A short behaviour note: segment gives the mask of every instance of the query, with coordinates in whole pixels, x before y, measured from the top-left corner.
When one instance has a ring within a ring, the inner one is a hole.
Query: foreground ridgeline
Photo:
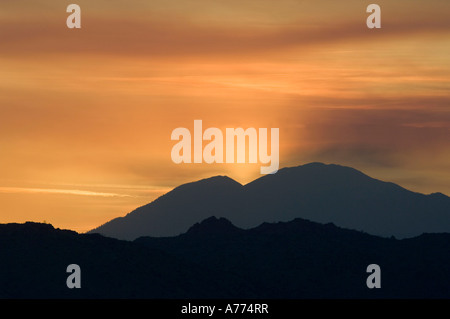
[[[280,298],[450,298],[450,255],[448,249],[450,234],[426,234],[410,239],[382,238],[351,230],[343,229],[331,224],[321,224],[299,219],[282,223],[265,223],[253,229],[244,230],[236,227],[226,219],[212,217],[194,225],[185,233],[179,236],[163,238],[143,237],[131,242],[108,238],[95,234],[78,234],[72,231],[54,229],[51,225],[33,223],[0,225],[0,298],[190,298],[259,298],[263,299]],[[191,304],[185,311],[194,309]]]

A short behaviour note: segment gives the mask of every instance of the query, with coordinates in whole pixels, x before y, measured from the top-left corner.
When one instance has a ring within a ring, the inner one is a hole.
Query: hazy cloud
[[[412,22],[400,19],[385,21],[382,29],[376,31],[370,30],[358,19],[332,22],[322,25],[305,25],[299,21],[299,25],[277,26],[269,29],[259,28],[246,28],[200,25],[187,20],[178,19],[174,21],[169,19],[142,21],[131,19],[106,18],[101,16],[86,17],[83,21],[83,27],[78,30],[70,30],[61,25],[60,19],[32,20],[23,21],[7,20],[0,23],[0,43],[2,43],[1,55],[48,54],[85,54],[154,56],[158,57],[183,56],[240,55],[255,54],[262,55],[275,51],[298,47],[305,49],[312,46],[353,40],[366,41],[379,41],[397,37],[404,37],[420,34],[450,33],[450,21],[447,16],[420,16]]]

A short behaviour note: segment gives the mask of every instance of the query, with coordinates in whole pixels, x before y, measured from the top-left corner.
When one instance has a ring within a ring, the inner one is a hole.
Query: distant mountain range
[[[378,236],[404,238],[417,236],[423,233],[450,232],[450,198],[440,193],[425,195],[407,190],[395,184],[374,179],[353,168],[331,164],[311,163],[301,166],[281,169],[275,175],[266,175],[246,185],[242,185],[226,176],[218,176],[182,185],[144,206],[140,207],[123,217],[116,218],[89,232],[120,239],[133,240],[142,236],[174,236],[186,232],[190,226],[211,216],[224,217],[240,228],[248,229],[259,225],[264,222],[290,221],[299,218],[322,223],[332,222],[338,226],[361,231]]]
[[[195,224],[185,233],[174,237],[141,237],[132,242],[109,238],[96,234],[81,234],[71,231],[55,229],[50,225],[33,223],[0,225],[0,298],[175,298],[179,299],[208,298],[298,299],[323,298],[450,298],[450,256],[448,246],[450,234],[424,234],[411,239],[384,238],[338,227],[330,223],[321,224],[297,218],[289,222],[264,223],[254,228],[245,230],[237,227],[224,218],[211,217]],[[81,269],[81,289],[69,289],[66,285],[66,267],[70,264],[78,264]],[[381,267],[381,289],[370,289],[366,287],[367,265],[376,263]]]

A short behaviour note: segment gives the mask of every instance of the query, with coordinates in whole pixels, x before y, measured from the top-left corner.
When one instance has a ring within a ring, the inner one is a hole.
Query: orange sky
[[[376,1],[382,7],[382,30],[368,30],[365,24],[367,3],[359,1],[230,0],[98,1],[74,1],[82,8],[82,30],[69,29],[65,26],[67,1],[2,0],[0,8],[0,222],[48,221],[57,227],[86,231],[150,201],[179,184],[219,174],[228,175],[243,184],[259,176],[260,164],[174,164],[171,160],[171,131],[179,126],[193,129],[193,121],[201,118],[204,127],[280,128],[280,167],[299,165],[313,161],[349,165],[377,178],[394,182],[414,191],[450,193],[450,3],[446,1]]]

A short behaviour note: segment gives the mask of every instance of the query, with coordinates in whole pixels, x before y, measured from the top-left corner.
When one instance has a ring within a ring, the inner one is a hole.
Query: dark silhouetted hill
[[[330,223],[322,224],[299,219],[288,222],[264,223],[257,227],[246,230],[237,228],[225,219],[212,217],[192,226],[186,233],[173,237],[141,237],[132,242],[56,229],[50,225],[33,223],[0,225],[0,298],[131,298],[135,299],[150,298],[188,299],[201,298],[285,298],[290,299],[335,298],[450,298],[450,256],[448,246],[450,234],[426,234],[410,239],[383,238],[355,231],[340,228]],[[370,289],[366,287],[367,266],[374,263],[381,267],[381,289]],[[78,264],[81,268],[81,289],[69,289],[66,285],[68,264]]]
[[[115,238],[131,240],[141,236],[173,236],[183,233],[192,225],[212,215],[226,218],[238,227],[251,228],[265,222],[289,221],[298,218],[324,223],[331,222],[341,227],[363,231],[372,234],[387,237],[394,236],[401,238],[417,236],[423,233],[450,232],[450,198],[440,193],[426,195],[409,191],[395,184],[374,179],[352,168],[330,164],[312,163],[301,166],[281,169],[275,175],[266,175],[244,186],[227,177],[218,176],[180,186],[150,203],[135,210],[124,217],[117,218],[91,231]]]
[[[104,237],[98,234],[92,235],[78,234],[72,231],[54,229],[50,224],[27,223],[23,224],[0,224],[0,298],[16,299],[43,298],[168,298],[207,298],[211,296],[231,298],[242,293],[249,297],[253,296],[252,289],[243,279],[207,268],[199,264],[186,261],[157,249],[153,249],[125,241]],[[69,275],[66,271],[68,264],[78,264],[81,269],[81,289],[67,289],[66,280]]]
[[[215,214],[222,216],[226,216],[235,209],[235,203],[231,202],[238,197],[243,186],[237,182],[225,176],[214,177],[182,185],[178,187],[147,205],[138,208],[124,217],[120,217],[112,220],[96,229],[89,232],[92,233],[98,233],[115,238],[131,240],[144,235],[161,236],[170,236],[180,234],[184,232],[195,223]]]
[[[290,222],[264,223],[253,229],[241,230],[230,227],[229,222],[223,219],[210,218],[194,226],[186,233],[179,236],[166,238],[140,237],[134,242],[155,249],[160,249],[183,260],[195,262],[209,268],[233,274],[244,279],[255,288],[260,298],[281,298],[285,299],[322,298],[450,298],[450,257],[448,245],[450,238],[450,234],[426,234],[410,239],[383,238],[355,231],[340,228],[330,223],[320,224],[301,219],[296,219]],[[365,281],[369,275],[366,271],[368,264],[378,264],[381,268],[381,289],[368,289]],[[227,231],[214,232],[214,228]]]

